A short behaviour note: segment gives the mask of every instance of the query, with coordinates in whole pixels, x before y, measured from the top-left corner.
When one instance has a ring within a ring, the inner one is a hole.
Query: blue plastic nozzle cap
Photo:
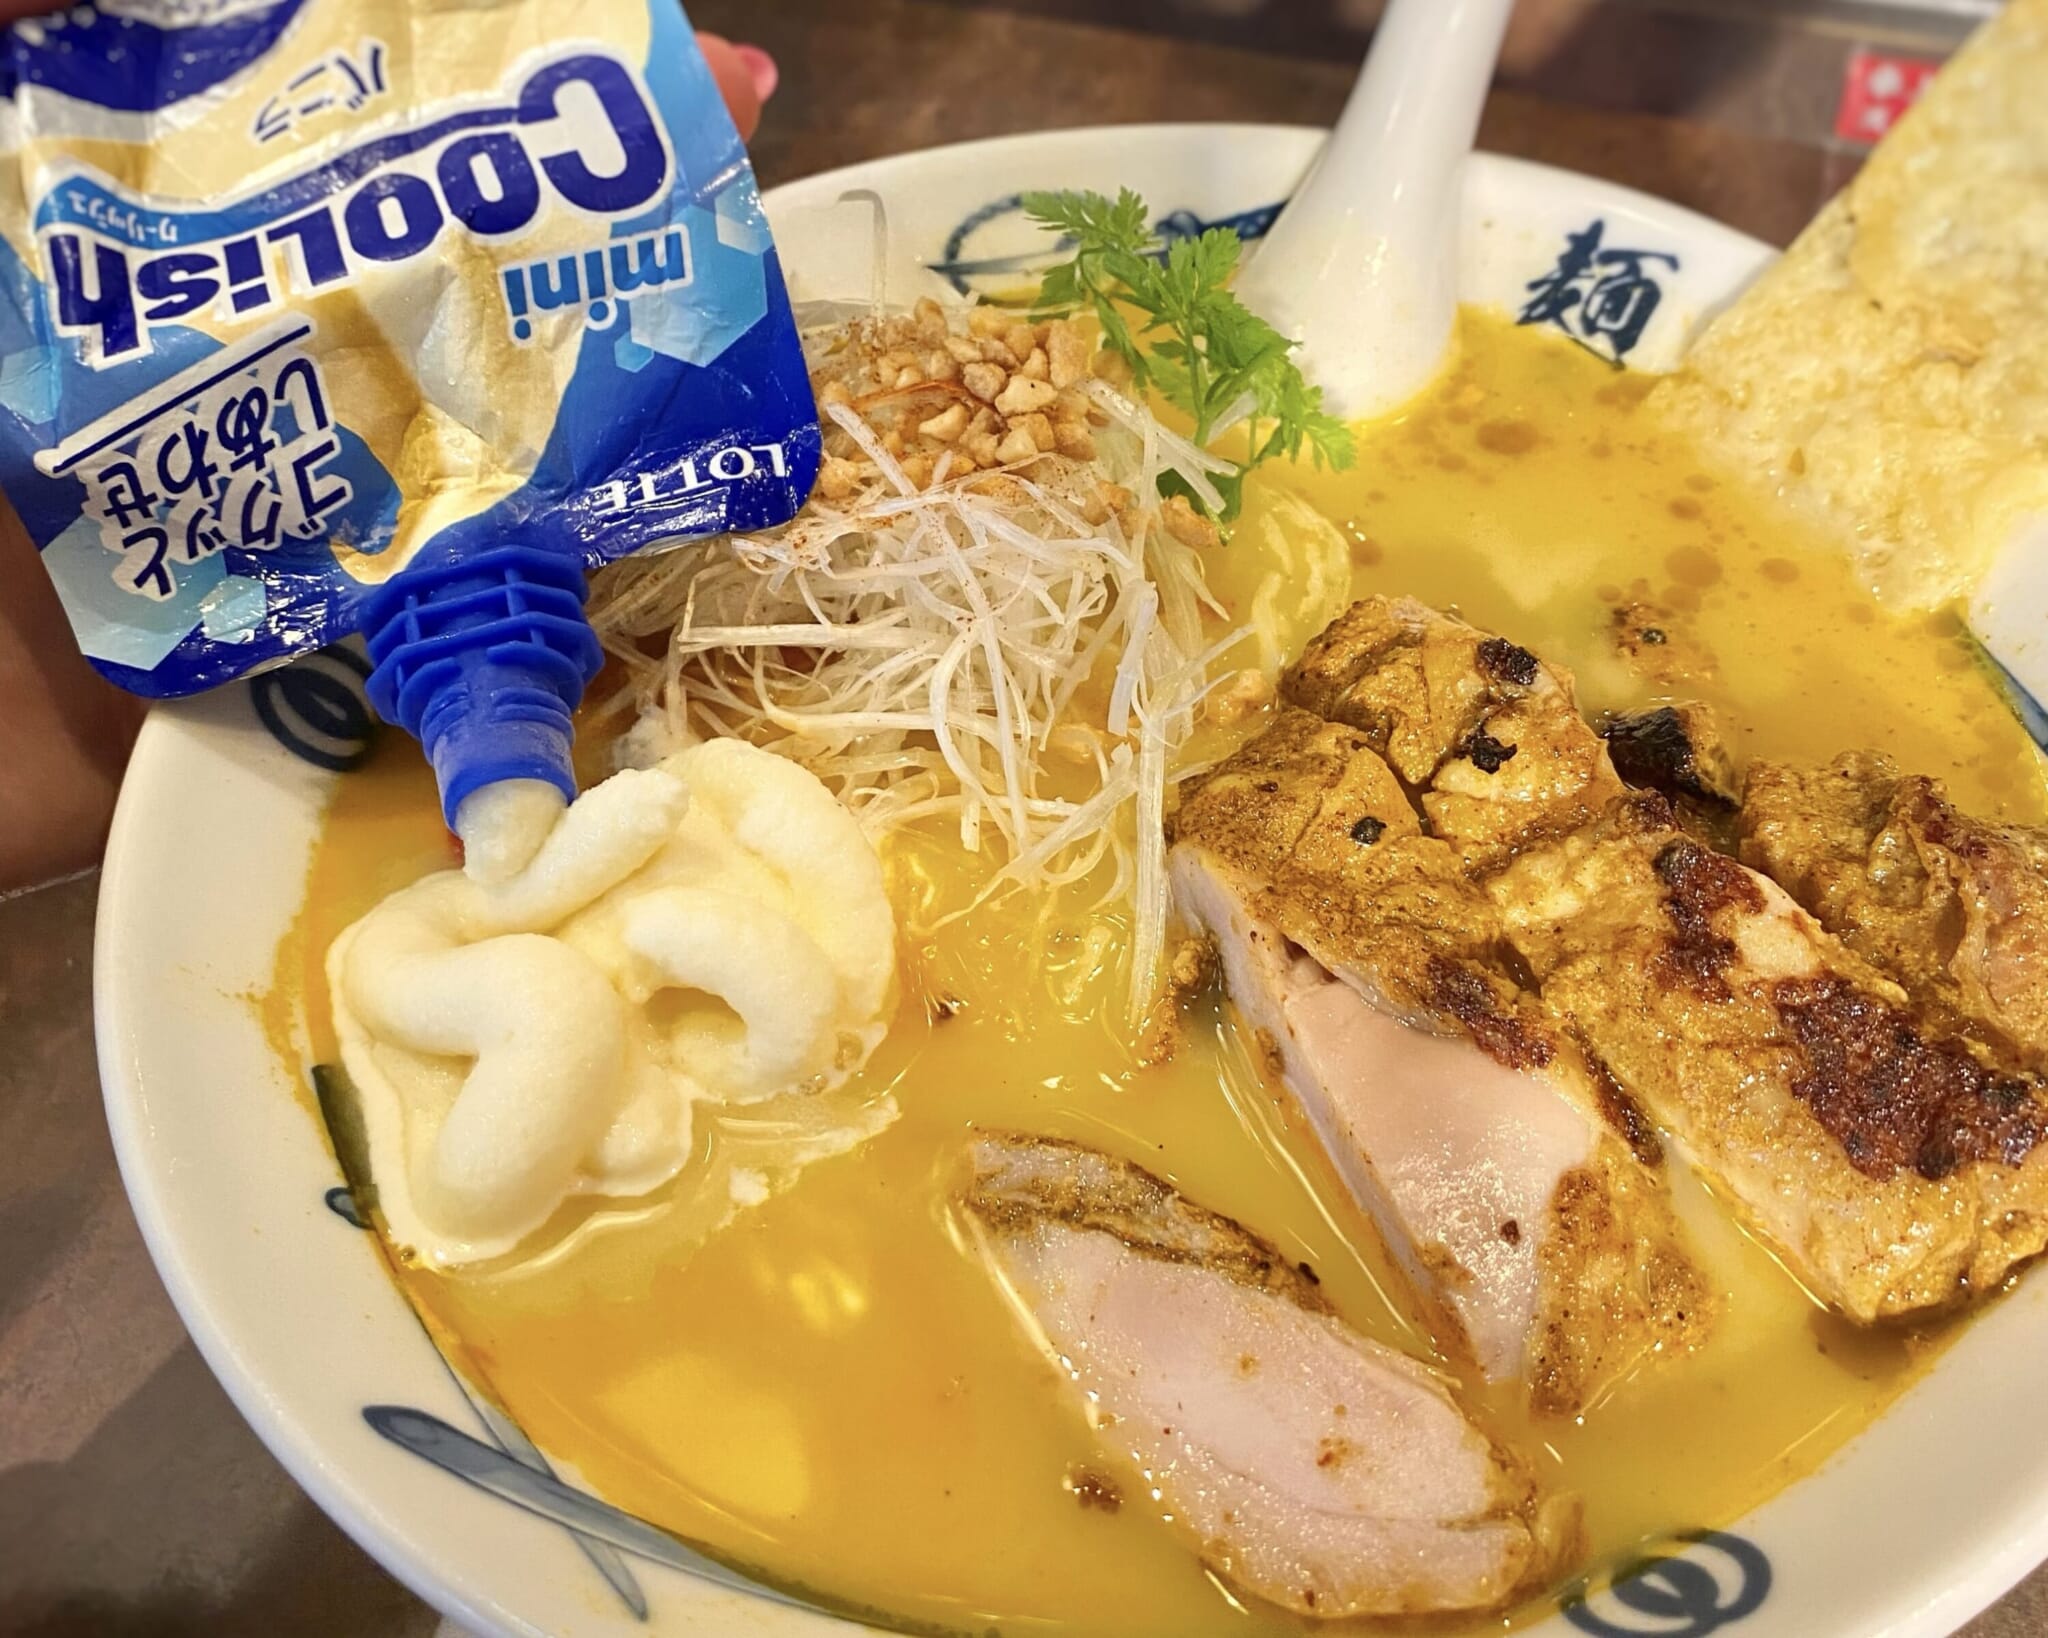
[[[602,663],[602,651],[582,609],[588,588],[577,560],[545,549],[502,547],[457,563],[406,568],[369,598],[363,627],[374,668],[367,684],[372,703],[385,720],[401,724],[420,741],[436,774],[445,819],[452,829],[462,800],[482,786],[509,779],[542,779],[574,799],[572,712]]]

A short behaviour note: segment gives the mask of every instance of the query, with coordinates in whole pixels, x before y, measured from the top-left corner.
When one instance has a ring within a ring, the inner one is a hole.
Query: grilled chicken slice
[[[1517,646],[1410,599],[1369,598],[1352,606],[1310,643],[1282,681],[1283,699],[1326,719],[1357,728],[1409,786],[1417,788],[1434,834],[1452,842],[1473,865],[1503,861],[1531,840],[1588,822],[1624,789],[1603,747],[1579,716],[1570,676]]]
[[[1646,793],[1618,802],[1600,822],[1532,850],[1486,883],[1515,945],[1540,981],[1543,997],[1666,1128],[1815,1294],[1860,1322],[1915,1311],[1995,1288],[2015,1263],[2048,1245],[2048,1112],[2039,1083],[1928,1020],[1900,988],[1844,946],[1770,880],[1682,834],[1663,797]]]
[[[1768,879],[1687,836],[1662,795],[1624,793],[1603,744],[1571,710],[1569,680],[1532,681],[1514,705],[1542,713],[1540,733],[1493,735],[1513,748],[1521,782],[1498,800],[1530,817],[1518,827],[1471,822],[1472,763],[1452,752],[1425,778],[1406,771],[1426,812],[1494,903],[1548,1010],[1669,1131],[1813,1292],[1862,1322],[1934,1307],[1995,1288],[2015,1264],[2048,1245],[2048,1110],[2038,1081],[2009,1055],[1968,1040],[1831,934]],[[1418,605],[1377,602],[1355,607],[1320,640],[1282,690],[1379,722],[1360,702],[1413,699],[1412,676],[1428,675],[1428,701],[1461,701],[1467,716],[1504,692],[1499,640]],[[1430,722],[1450,723],[1450,707],[1430,706]]]
[[[1823,769],[1763,763],[1750,770],[1740,819],[1742,859],[1776,879],[1833,934],[1904,987],[1913,998],[2036,1070],[2048,1067],[2048,832],[1988,823],[1957,811],[1934,779],[1902,775],[1890,758],[1850,752]]]
[[[1308,1277],[1235,1222],[1192,1205],[1152,1174],[1094,1150],[1046,1139],[988,1134],[972,1144],[973,1177],[960,1200],[975,1237],[1032,1335],[1088,1408],[1105,1458],[1131,1486],[1151,1492],[1207,1565],[1245,1591],[1302,1614],[1322,1618],[1487,1609],[1504,1603],[1554,1566],[1576,1513],[1569,1503],[1541,1504],[1526,1469],[1476,1427],[1427,1368],[1347,1328]]]
[[[1499,918],[1444,842],[1425,835],[1396,778],[1356,731],[1292,709],[1182,799],[1170,861],[1178,909],[1217,945],[1228,993],[1272,1073],[1283,1081],[1429,1312],[1439,1341],[1468,1355],[1490,1381],[1522,1382],[1533,1409],[1573,1413],[1655,1347],[1674,1352],[1707,1326],[1712,1300],[1680,1243],[1658,1178],[1655,1134],[1498,966]],[[1641,1159],[1608,1127],[1608,1116],[1644,1150]]]

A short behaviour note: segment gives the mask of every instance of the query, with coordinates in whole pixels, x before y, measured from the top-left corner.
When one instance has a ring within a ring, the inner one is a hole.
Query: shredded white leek
[[[1222,658],[1250,633],[1227,630],[1194,551],[1160,526],[1157,481],[1168,470],[1217,506],[1210,474],[1228,469],[1105,383],[1087,385],[1103,416],[1092,461],[1047,455],[1012,468],[917,486],[863,418],[842,403],[823,406],[875,471],[864,489],[835,504],[817,497],[785,528],[730,537],[616,565],[599,578],[591,616],[626,685],[599,708],[637,711],[634,754],[642,760],[709,734],[736,734],[789,756],[815,771],[875,834],[916,822],[949,822],[964,849],[990,856],[985,892],[1090,885],[1106,900],[1128,897],[1132,928],[1129,1009],[1134,1023],[1151,1007],[1160,979],[1168,905],[1163,833],[1167,793]]]

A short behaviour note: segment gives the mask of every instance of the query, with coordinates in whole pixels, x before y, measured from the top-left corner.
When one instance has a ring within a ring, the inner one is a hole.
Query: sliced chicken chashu
[[[1315,638],[1282,680],[1282,698],[1321,717],[1356,728],[1409,786],[1417,788],[1434,834],[1454,844],[1470,864],[1502,861],[1535,837],[1560,832],[1595,818],[1624,789],[1601,743],[1579,716],[1570,676],[1514,644],[1412,600],[1374,597],[1355,604]]]
[[[1910,995],[2037,1070],[2048,1066],[2048,832],[1981,821],[1954,809],[1938,781],[1902,774],[1890,759],[1873,753],[1849,753],[1822,769],[1763,763],[1750,770],[1740,820],[1743,860],[1768,873],[1844,942],[1903,986]]]
[[[1464,1350],[1491,1381],[1523,1381],[1534,1409],[1569,1414],[1656,1346],[1674,1350],[1706,1326],[1712,1300],[1681,1245],[1659,1179],[1608,1125],[1610,1118],[1655,1161],[1655,1133],[1499,966],[1499,918],[1444,842],[1425,835],[1397,780],[1359,731],[1292,710],[1188,793],[1176,818],[1171,870],[1179,910],[1214,940],[1234,1007],[1379,1230],[1448,1345]]]
[[[1907,1313],[1994,1288],[2016,1263],[2048,1245],[2048,1112],[2038,1083],[1927,1020],[1902,990],[1829,934],[1772,881],[1680,833],[1662,796],[1643,794],[1618,802],[1600,822],[1529,852],[1486,884],[1547,1003],[1576,1030],[1819,1296],[1858,1321]]]
[[[2035,1148],[2048,1116],[2036,1081],[1953,1031],[1823,928],[1768,879],[1686,836],[1662,796],[1622,794],[1604,745],[1571,710],[1567,680],[1550,689],[1531,686],[1521,704],[1543,712],[1541,730],[1511,739],[1535,816],[1502,848],[1506,827],[1471,823],[1471,809],[1439,794],[1468,789],[1472,774],[1450,756],[1420,785],[1422,805],[1496,905],[1551,1012],[1691,1154],[1817,1295],[1860,1321],[1913,1312],[1995,1287],[2013,1265],[2048,1244],[2048,1162]],[[1427,653],[1431,699],[1494,700],[1503,690],[1497,641],[1447,616],[1401,605],[1362,605],[1345,617],[1358,628],[1396,626]],[[1358,642],[1343,674],[1346,698],[1403,697],[1408,662],[1399,643]]]
[[[1239,1224],[1190,1204],[1156,1176],[1097,1151],[1053,1140],[989,1134],[972,1145],[973,1176],[960,1201],[988,1261],[1046,1356],[1057,1364],[1092,1419],[1106,1463],[1133,1489],[1159,1496],[1166,1515],[1208,1566],[1250,1594],[1318,1618],[1488,1609],[1505,1603],[1552,1569],[1575,1523],[1570,1504],[1541,1505],[1527,1469],[1473,1424],[1428,1369],[1346,1327],[1307,1277]]]

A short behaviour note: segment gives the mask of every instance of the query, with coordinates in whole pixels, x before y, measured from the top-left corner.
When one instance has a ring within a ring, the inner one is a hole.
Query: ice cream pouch
[[[470,647],[517,661],[495,691],[594,667],[595,647],[579,624],[580,570],[662,542],[783,522],[806,497],[819,460],[819,430],[784,285],[745,153],[675,0],[112,0],[12,26],[0,54],[0,481],[33,536],[85,654],[122,688],[154,697],[184,695],[381,623],[385,696],[427,712],[447,631],[482,633]],[[400,576],[441,587],[444,619],[391,589]]]

